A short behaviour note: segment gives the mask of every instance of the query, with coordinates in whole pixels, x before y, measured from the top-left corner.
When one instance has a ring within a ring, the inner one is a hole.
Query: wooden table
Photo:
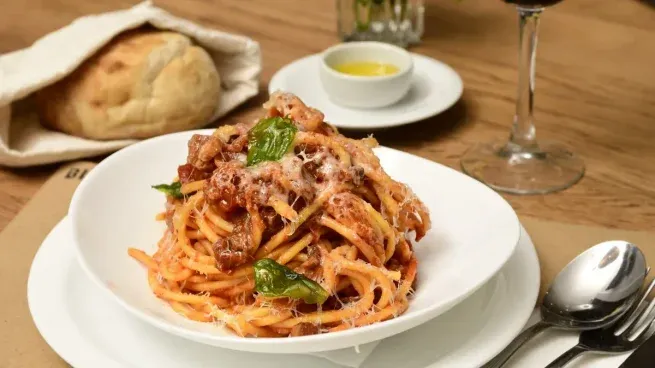
[[[635,0],[567,0],[544,13],[538,60],[536,116],[540,139],[553,138],[570,144],[586,160],[587,172],[582,181],[568,191],[543,196],[505,196],[520,214],[575,223],[595,224],[630,229],[653,229],[655,225],[655,73],[655,7]],[[423,44],[411,50],[442,60],[457,69],[464,79],[465,91],[462,100],[443,115],[415,124],[374,133],[382,144],[401,149],[456,168],[464,151],[474,143],[507,135],[513,112],[517,73],[517,26],[515,10],[498,0],[426,0],[426,31]],[[295,59],[319,51],[337,42],[334,0],[158,0],[157,4],[176,14],[215,28],[246,35],[260,42],[263,49],[264,65],[260,95],[226,118],[231,122],[255,118],[260,112],[258,108],[266,98],[266,85],[275,71]],[[4,1],[0,15],[0,53],[26,47],[43,35],[67,24],[79,16],[131,6],[137,2],[124,0],[93,2],[83,0],[25,1]],[[0,229],[7,224],[57,166],[15,170],[0,169]]]

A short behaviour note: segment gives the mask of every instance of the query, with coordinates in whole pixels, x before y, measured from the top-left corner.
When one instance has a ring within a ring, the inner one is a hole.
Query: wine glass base
[[[462,170],[467,174],[496,190],[516,194],[544,194],[558,191],[568,188],[577,182],[583,177],[585,169],[583,161],[562,145],[554,143],[543,142],[533,149],[527,150],[506,142],[495,142],[476,146],[466,152],[461,161]]]

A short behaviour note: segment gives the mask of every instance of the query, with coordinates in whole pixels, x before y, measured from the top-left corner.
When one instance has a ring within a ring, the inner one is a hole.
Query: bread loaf
[[[37,105],[42,124],[49,128],[80,137],[98,140],[133,138],[146,138],[173,132],[202,127],[208,123],[218,105],[221,91],[219,74],[209,54],[202,48],[193,44],[187,36],[172,32],[139,29],[121,34],[87,60],[70,75],[38,92],[36,96]]]

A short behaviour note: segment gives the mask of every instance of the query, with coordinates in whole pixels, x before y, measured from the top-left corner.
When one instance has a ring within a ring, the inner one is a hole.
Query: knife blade
[[[639,368],[650,367],[655,364],[655,335],[650,337],[635,350],[620,366],[619,368]]]

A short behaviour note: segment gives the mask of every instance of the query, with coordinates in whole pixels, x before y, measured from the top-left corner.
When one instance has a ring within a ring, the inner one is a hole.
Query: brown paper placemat
[[[42,241],[50,231],[66,214],[73,193],[80,181],[95,164],[90,162],[77,162],[62,167],[51,177],[0,234],[0,277],[3,281],[3,291],[0,295],[0,367],[22,368],[61,367],[68,366],[42,339],[32,321],[27,304],[27,279],[32,260]]]
[[[79,162],[64,166],[54,174],[0,235],[0,277],[5,283],[0,299],[0,363],[0,367],[22,368],[45,367],[67,367],[68,365],[52,351],[40,336],[33,323],[28,309],[26,295],[26,286],[30,265],[35,254],[42,241],[49,232],[67,213],[69,203],[73,193],[80,181],[95,164],[88,162]],[[521,218],[522,222],[535,243],[540,258],[542,282],[541,295],[558,272],[575,256],[590,246],[602,241],[620,239],[630,241],[640,246],[651,265],[655,264],[655,233],[611,229],[549,222],[530,218]]]

